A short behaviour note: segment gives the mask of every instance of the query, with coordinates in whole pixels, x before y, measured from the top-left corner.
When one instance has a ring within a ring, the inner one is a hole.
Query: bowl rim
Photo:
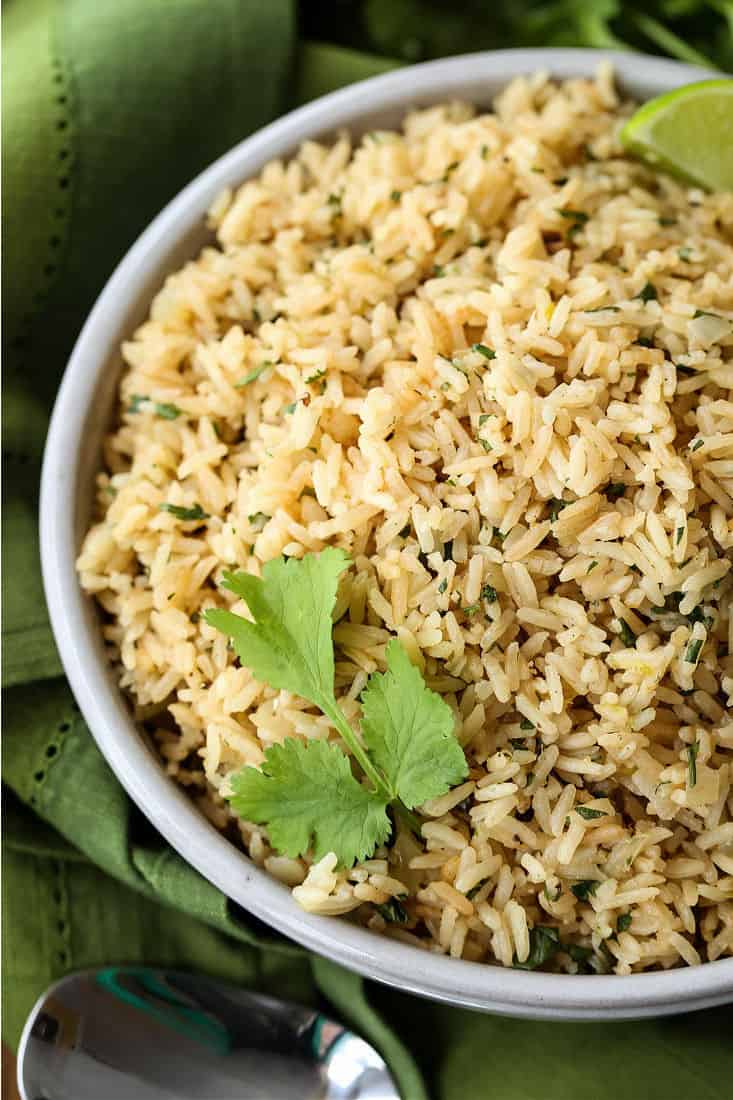
[[[303,913],[285,887],[259,868],[213,827],[165,773],[133,723],[119,689],[112,683],[96,623],[89,614],[90,599],[81,592],[74,569],[78,543],[75,525],[81,470],[81,437],[106,360],[119,343],[146,278],[159,286],[177,241],[201,221],[216,193],[256,173],[269,158],[290,154],[301,140],[355,124],[370,114],[455,96],[479,96],[481,86],[496,88],[517,75],[544,69],[561,78],[591,75],[602,60],[610,60],[622,82],[644,88],[643,94],[657,94],[680,84],[721,75],[678,62],[643,55],[584,49],[513,49],[462,55],[398,69],[345,87],[284,115],[225,153],[176,195],[140,235],[110,276],[78,337],[60,386],[49,427],[42,468],[39,522],[43,579],[52,627],[68,680],[95,741],[128,794],[176,851],[206,878],[253,915],[305,947],[367,977],[408,992],[455,1005],[515,1016],[549,1019],[625,1019],[674,1013],[721,1004],[733,999],[733,958],[691,967],[629,975],[586,976],[536,973],[448,958],[382,937],[342,919]]]

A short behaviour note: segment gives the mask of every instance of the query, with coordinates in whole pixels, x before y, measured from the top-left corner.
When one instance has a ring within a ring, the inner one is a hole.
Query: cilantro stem
[[[396,796],[390,790],[381,775],[374,766],[335,701],[324,698],[319,703],[320,708],[330,719],[342,737],[365,774],[372,784],[374,791],[384,797],[388,802],[392,802]]]
[[[396,800],[392,805],[395,812],[415,835],[419,840],[422,836],[421,831],[422,827],[421,823],[417,816],[411,811],[400,801]]]
[[[375,792],[381,795],[391,804],[398,815],[417,837],[421,837],[421,824],[419,818],[400,801],[395,792],[391,790],[378,770],[374,766],[336,703],[324,699],[319,705],[325,714],[330,718],[365,774],[372,784]]]

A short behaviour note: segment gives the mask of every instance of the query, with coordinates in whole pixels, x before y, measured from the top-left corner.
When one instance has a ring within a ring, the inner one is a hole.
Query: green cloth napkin
[[[671,1020],[585,1025],[520,1022],[447,1008],[371,984],[289,943],[229,901],[176,855],[128,800],[95,746],[64,680],[48,622],[40,580],[36,523],[38,473],[49,412],[69,350],[89,307],[117,260],[161,205],[219,153],[298,102],[391,67],[391,62],[348,50],[299,41],[292,0],[150,0],[7,0],[4,6],[4,402],[3,594],[4,622],[3,1037],[15,1045],[26,1013],[47,984],[67,971],[101,964],[148,963],[190,968],[309,1003],[321,1002],[376,1044],[391,1065],[405,1100],[476,1098],[565,1100],[572,1096],[637,1100],[725,1100],[733,1077],[733,1011],[719,1010]],[[333,7],[348,20],[347,4]]]

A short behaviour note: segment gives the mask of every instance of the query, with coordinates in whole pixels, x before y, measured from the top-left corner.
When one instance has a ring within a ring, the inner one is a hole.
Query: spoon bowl
[[[55,984],[37,1001],[24,1027],[18,1053],[18,1083],[22,1100],[169,1100],[341,1100],[399,1100],[398,1091],[383,1059],[367,1042],[315,1009],[304,1007],[188,973],[141,967],[111,967],[69,975]]]

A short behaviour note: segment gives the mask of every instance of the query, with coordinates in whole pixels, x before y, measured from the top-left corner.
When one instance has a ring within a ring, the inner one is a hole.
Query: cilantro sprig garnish
[[[267,749],[261,772],[249,766],[233,777],[231,805],[238,814],[248,820],[267,826],[271,843],[280,852],[295,857],[311,850],[316,861],[333,850],[342,865],[347,866],[369,857],[377,846],[387,840],[393,826],[386,812],[387,800],[360,784],[352,773],[348,757],[336,746],[320,739],[304,744],[293,737],[286,740]]]
[[[253,621],[221,608],[206,611],[207,622],[231,637],[237,656],[258,680],[308,700],[330,719],[362,771],[366,784],[354,775],[348,758],[336,744],[319,740],[304,743],[293,737],[267,748],[261,769],[246,767],[232,778],[231,806],[245,819],[267,826],[272,846],[292,858],[310,851],[316,860],[332,850],[343,867],[368,857],[392,832],[387,806],[410,818],[409,810],[444,793],[468,774],[464,754],[454,735],[454,716],[442,697],[430,690],[398,641],[392,638],[386,649],[386,673],[373,673],[362,695],[361,739],[347,721],[335,698],[332,616],[340,576],[350,563],[342,550],[330,548],[299,560],[282,558],[269,561],[263,568],[261,579],[245,573],[225,573],[223,586],[245,601]]]

